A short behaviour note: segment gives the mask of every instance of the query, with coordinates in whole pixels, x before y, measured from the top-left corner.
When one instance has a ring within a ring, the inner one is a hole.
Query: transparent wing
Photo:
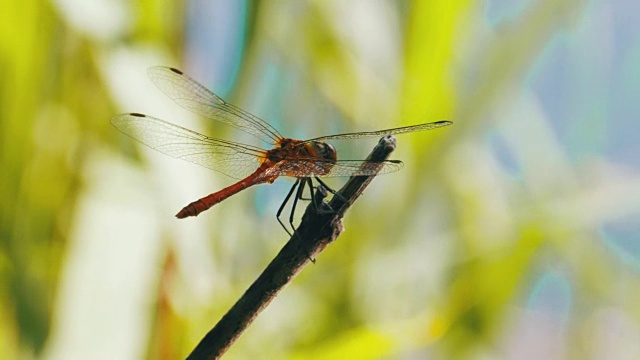
[[[181,71],[170,67],[153,67],[147,70],[149,77],[156,86],[179,105],[199,115],[224,123],[254,136],[263,141],[274,144],[283,136],[274,128],[263,120],[233,105],[226,102],[205,87],[188,76]]]
[[[404,165],[400,160],[388,160],[380,162],[374,162],[366,160],[339,160],[335,162],[316,160],[318,159],[288,159],[278,163],[264,173],[268,176],[271,175],[297,177],[310,177],[314,176],[323,177],[338,177],[361,176],[367,176],[379,174],[386,174],[400,170]]]
[[[400,134],[410,132],[424,131],[450,125],[452,124],[452,121],[440,121],[422,124],[410,126],[396,128],[366,132],[358,132],[324,136],[308,140],[306,141],[323,141],[333,139],[355,139],[375,137],[383,137],[381,136]]]
[[[324,177],[349,176],[361,176],[380,175],[395,172],[403,168],[404,164],[401,160],[387,160],[380,162],[376,162],[364,160],[338,160],[327,174],[321,175]]]
[[[160,152],[173,157],[186,160],[224,174],[233,178],[240,179],[244,178],[256,170],[264,157],[265,151],[260,148],[209,137],[154,117],[136,113],[116,115],[111,119],[111,123],[120,131],[147,146]]]

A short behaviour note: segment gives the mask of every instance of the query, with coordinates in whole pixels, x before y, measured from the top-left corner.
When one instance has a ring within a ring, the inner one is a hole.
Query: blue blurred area
[[[559,139],[566,148],[571,159],[577,162],[603,154],[615,161],[640,167],[640,147],[637,140],[640,136],[640,103],[637,96],[640,92],[640,40],[637,25],[640,20],[640,3],[632,0],[620,0],[612,2],[593,1],[585,11],[576,14],[575,29],[558,33],[552,41],[548,43],[542,55],[529,73],[528,82],[540,101],[545,112],[557,130]]]
[[[512,20],[525,11],[527,7],[531,2],[531,0],[485,0],[484,12],[487,22],[493,26],[498,26],[503,22]]]
[[[539,276],[534,284],[527,302],[527,309],[538,311],[549,315],[562,325],[566,324],[571,314],[574,299],[573,296],[572,284],[565,274],[556,270],[546,270],[543,274]]]
[[[487,132],[486,137],[486,146],[488,147],[495,158],[505,171],[514,180],[520,180],[522,177],[522,166],[514,156],[512,149],[510,149],[502,134],[497,129],[492,129]]]
[[[609,140],[608,127],[608,110],[605,101],[608,91],[608,87],[605,80],[608,69],[600,61],[581,49],[585,38],[574,38],[564,35],[558,35],[557,39],[550,45],[541,61],[541,70],[538,77],[531,79],[532,89],[538,97],[543,110],[557,130],[560,142],[567,148],[569,157],[577,162],[601,153]],[[582,62],[576,64],[576,58],[586,56]]]
[[[602,224],[599,231],[603,241],[611,251],[611,253],[623,263],[632,268],[636,271],[640,271],[640,212],[612,221],[608,221]]]
[[[246,0],[190,0],[187,4],[185,44],[185,66],[199,82],[213,89],[219,96],[226,98],[232,90],[243,62],[243,57],[247,39],[247,32],[249,16],[249,6]]]

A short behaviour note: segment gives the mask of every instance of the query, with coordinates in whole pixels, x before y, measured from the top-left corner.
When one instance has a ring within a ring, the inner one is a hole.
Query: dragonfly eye
[[[321,157],[326,160],[332,161],[336,161],[337,159],[337,154],[335,149],[331,144],[318,142],[317,146],[318,150]]]

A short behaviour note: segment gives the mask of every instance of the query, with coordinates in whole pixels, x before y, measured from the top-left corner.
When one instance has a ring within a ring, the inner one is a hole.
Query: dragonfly
[[[313,199],[314,190],[312,179],[316,180],[321,186],[335,194],[320,178],[331,177],[366,176],[396,172],[404,166],[398,159],[375,162],[364,160],[338,160],[335,147],[325,141],[332,140],[369,138],[435,129],[452,124],[446,120],[409,126],[373,131],[345,133],[318,137],[306,140],[301,140],[285,137],[266,121],[227,102],[177,68],[159,66],[148,69],[148,74],[153,83],[178,105],[196,114],[231,126],[273,146],[269,150],[251,145],[207,136],[152,116],[139,113],[126,113],[112,117],[111,122],[118,130],[145,145],[164,154],[191,162],[216,171],[238,180],[231,185],[188,204],[177,213],[176,217],[181,219],[198,215],[233,195],[252,186],[265,183],[273,183],[279,176],[291,177],[296,179],[276,214],[277,219],[284,229],[291,235],[280,217],[285,206],[295,192],[289,223],[295,232],[293,222],[296,203],[300,199],[305,199],[303,194],[305,186],[309,188]]]

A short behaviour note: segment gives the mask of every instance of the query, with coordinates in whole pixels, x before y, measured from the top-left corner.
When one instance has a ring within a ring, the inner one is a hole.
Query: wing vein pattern
[[[204,135],[154,117],[140,114],[120,114],[111,119],[112,124],[119,130],[125,134],[149,147],[172,157],[186,160],[221,173],[236,179],[244,178],[256,170],[264,157],[265,151],[257,147],[209,137]]]
[[[450,125],[453,123],[449,121],[439,121],[435,122],[409,126],[389,129],[375,131],[363,132],[346,133],[333,135],[323,136],[311,139],[306,141],[323,141],[333,139],[356,139],[376,137],[380,137],[388,135],[395,135],[409,132],[424,131]]]
[[[153,67],[148,70],[148,74],[154,84],[170,98],[180,106],[197,114],[223,123],[245,132],[267,143],[275,144],[283,137],[275,128],[260,118],[233,105],[228,103],[194,80],[180,71],[169,67]]]

